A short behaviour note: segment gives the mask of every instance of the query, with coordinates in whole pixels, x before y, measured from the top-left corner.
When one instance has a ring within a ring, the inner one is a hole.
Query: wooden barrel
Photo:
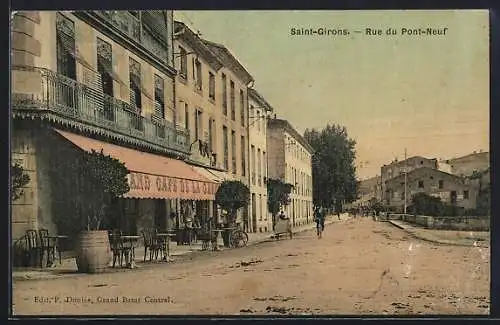
[[[80,233],[76,246],[76,261],[79,271],[85,273],[101,273],[107,268],[112,258],[109,240],[107,231],[84,231]]]

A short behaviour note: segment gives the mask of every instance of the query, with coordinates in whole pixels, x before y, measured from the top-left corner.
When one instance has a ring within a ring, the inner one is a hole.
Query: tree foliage
[[[24,171],[23,167],[17,163],[11,165],[11,200],[14,201],[20,198],[23,194],[23,187],[27,185],[30,181],[30,177]]]
[[[417,193],[412,197],[412,201],[410,207],[409,205],[408,211],[410,211],[414,214],[419,215],[434,216],[438,216],[442,215],[445,209],[445,205],[444,204],[439,197],[434,197],[429,195],[425,193]]]
[[[313,204],[328,208],[341,209],[341,201],[353,202],[357,197],[358,184],[356,178],[355,155],[356,155],[355,148],[356,142],[348,136],[346,128],[342,126],[333,124],[334,125],[327,125],[323,130],[319,131],[315,129],[305,131],[304,137],[315,151],[312,161],[313,187]]]
[[[229,216],[229,223],[234,224],[236,220],[237,210],[248,205],[250,198],[250,191],[248,187],[240,181],[223,181],[220,185],[215,195],[215,201],[220,207],[228,212]]]
[[[282,181],[278,179],[268,179],[267,184],[267,194],[268,200],[267,202],[268,210],[273,216],[273,220],[274,220],[279,211],[282,206],[287,206],[290,202],[290,194],[293,187],[291,184]]]
[[[105,216],[105,210],[113,198],[119,197],[126,193],[130,190],[127,177],[129,173],[124,163],[110,156],[103,153],[92,150],[90,153],[84,152],[76,167],[78,181],[78,197],[76,202],[81,225],[86,225],[87,230],[99,230]]]

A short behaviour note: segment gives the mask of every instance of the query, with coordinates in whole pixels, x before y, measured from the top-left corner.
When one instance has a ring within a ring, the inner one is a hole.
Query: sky
[[[482,150],[489,151],[489,27],[488,12],[484,10],[442,11],[397,11],[178,11],[173,14],[175,18],[185,23],[202,37],[225,45],[255,79],[255,87],[274,108],[278,118],[287,119],[301,134],[308,128],[323,129],[329,122],[345,126],[350,137],[356,140],[357,172],[359,178],[363,179],[380,174],[380,167],[396,158],[403,160],[406,148],[408,157],[417,155],[430,158],[447,159]],[[292,35],[292,28],[330,29],[330,35]],[[409,35],[408,31],[419,28],[445,31],[443,35]],[[333,35],[338,28],[348,30],[348,35]],[[381,31],[382,35],[373,32],[367,35],[367,28]],[[396,30],[396,35],[386,35],[388,28]]]

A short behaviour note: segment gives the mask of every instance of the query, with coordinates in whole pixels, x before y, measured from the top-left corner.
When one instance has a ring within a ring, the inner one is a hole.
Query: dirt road
[[[298,315],[341,314],[489,314],[489,249],[476,247],[438,246],[411,238],[402,230],[388,224],[358,218],[327,227],[323,239],[318,240],[313,232],[304,232],[294,238],[216,253],[206,253],[193,259],[166,265],[156,265],[146,269],[109,274],[89,275],[51,280],[14,282],[13,291],[14,315],[107,314],[141,314],[156,315],[179,314],[189,315],[200,314],[222,315],[235,314],[255,315],[288,314]]]

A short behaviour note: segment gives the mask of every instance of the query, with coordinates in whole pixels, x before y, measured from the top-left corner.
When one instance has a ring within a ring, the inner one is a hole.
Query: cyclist
[[[320,207],[316,207],[314,213],[314,219],[316,223],[317,233],[318,239],[320,239],[322,238],[322,234],[324,230],[325,225],[324,222],[324,212]]]

